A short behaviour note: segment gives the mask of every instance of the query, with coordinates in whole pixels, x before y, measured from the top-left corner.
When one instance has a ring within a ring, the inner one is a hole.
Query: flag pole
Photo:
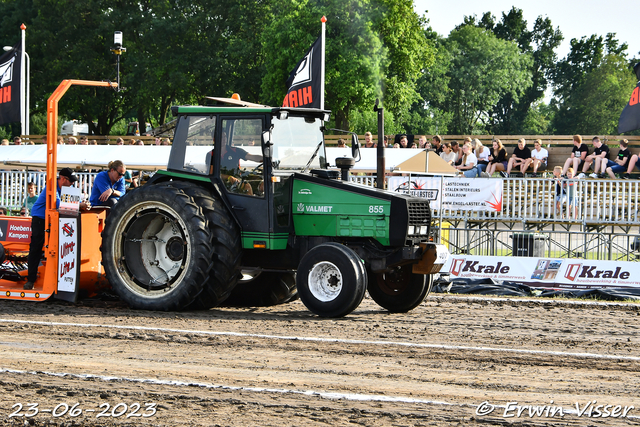
[[[324,110],[325,92],[325,43],[326,23],[327,19],[324,15],[321,19],[322,24],[321,39],[321,47],[322,51],[321,62],[321,79],[320,108]]]
[[[25,54],[25,47],[26,27],[24,23],[20,27],[22,31],[21,61],[20,72],[20,97],[22,105],[21,118],[21,135],[26,135],[26,126],[28,114],[27,109],[27,104],[25,95],[26,91],[25,89],[26,85]]]

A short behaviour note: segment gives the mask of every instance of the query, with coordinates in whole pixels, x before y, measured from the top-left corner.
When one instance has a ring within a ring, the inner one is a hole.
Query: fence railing
[[[32,181],[36,186],[36,194],[40,194],[43,190],[46,183],[46,172],[18,171],[0,171],[0,206],[4,207],[11,211],[18,211],[24,205],[27,194],[27,185]],[[83,172],[77,172],[78,182],[74,185],[82,190],[83,196],[88,197],[93,184],[93,181],[97,173]]]
[[[640,180],[578,179],[571,181],[575,186],[574,207],[566,197],[562,202],[560,211],[557,209],[556,194],[556,182],[551,178],[501,178],[503,182],[503,202],[501,211],[484,211],[476,210],[470,211],[445,209],[441,212],[434,210],[434,216],[442,216],[443,220],[468,221],[496,221],[515,222],[570,223],[588,225],[640,225],[640,219],[638,214],[640,195]],[[352,176],[351,181],[372,187],[375,177],[365,176]]]

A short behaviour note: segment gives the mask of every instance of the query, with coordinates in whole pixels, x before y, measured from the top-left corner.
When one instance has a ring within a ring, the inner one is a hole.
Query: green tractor
[[[218,103],[214,106],[182,106],[171,109],[177,118],[174,139],[167,170],[157,172],[148,183],[126,194],[108,215],[103,233],[103,263],[108,280],[120,297],[134,308],[154,310],[205,309],[224,304],[254,306],[280,304],[299,297],[308,309],[320,316],[338,317],[350,314],[361,302],[367,289],[377,304],[392,312],[405,312],[419,305],[431,290],[431,275],[438,272],[449,253],[431,238],[431,211],[427,200],[347,182],[348,169],[359,155],[358,137],[353,135],[352,157],[338,158],[336,162],[344,171],[327,169],[323,123],[329,119],[330,112],[316,109],[276,108],[224,98],[212,98]]]

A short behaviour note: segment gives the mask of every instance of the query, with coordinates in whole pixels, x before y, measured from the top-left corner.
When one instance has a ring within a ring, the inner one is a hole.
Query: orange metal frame
[[[57,292],[58,278],[59,232],[58,228],[59,220],[59,214],[56,208],[57,176],[57,136],[58,102],[72,85],[117,88],[115,83],[97,81],[75,80],[63,80],[48,99],[47,108],[47,146],[46,207],[45,220],[46,228],[49,232],[45,234],[45,260],[44,267],[40,267],[40,273],[44,269],[33,290],[28,291],[22,290],[22,282],[17,283],[6,280],[0,280],[0,298],[19,299],[41,301],[45,300]],[[100,236],[106,215],[104,210],[82,212],[80,256],[78,260],[79,266],[79,281],[78,288],[95,288],[106,283],[101,273],[100,260]],[[15,250],[28,250],[28,248],[5,245],[8,252]],[[26,223],[30,220],[25,218],[19,221]]]

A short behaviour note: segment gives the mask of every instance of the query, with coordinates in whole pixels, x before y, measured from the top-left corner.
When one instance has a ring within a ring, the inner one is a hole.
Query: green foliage
[[[450,79],[449,87],[450,91],[447,98],[447,110],[453,114],[450,131],[455,133],[466,134],[486,132],[489,124],[490,111],[503,96],[510,95],[515,102],[531,84],[531,75],[528,70],[532,61],[531,55],[520,51],[515,42],[498,39],[493,33],[478,27],[467,25],[451,32],[445,44],[452,56],[451,66],[447,74]]]
[[[558,63],[554,74],[555,94],[556,98],[554,104],[556,111],[553,123],[554,132],[566,134],[578,133],[589,134],[616,134],[618,121],[621,111],[629,100],[629,96],[636,84],[636,77],[630,69],[626,54],[627,45],[619,43],[614,34],[609,34],[604,38],[596,35],[571,40],[571,51],[567,57]]]

